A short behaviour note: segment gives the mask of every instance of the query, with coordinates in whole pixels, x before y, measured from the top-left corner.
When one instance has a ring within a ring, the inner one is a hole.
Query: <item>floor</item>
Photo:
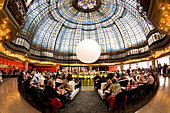
[[[94,86],[83,86],[82,85],[81,90],[77,96],[71,101],[69,102],[65,105],[66,107],[59,112],[64,113],[111,113],[113,112],[108,110],[106,105],[107,105],[106,101],[101,99],[101,98],[97,92],[96,90],[95,92]],[[135,112],[144,106],[149,102],[151,101],[153,97],[151,93],[150,94],[145,96],[146,97],[137,103],[138,104],[133,105],[133,101],[127,101],[126,105],[125,106],[125,113],[133,113]],[[115,110],[115,113],[119,113],[121,111]]]
[[[85,86],[89,86],[89,85],[93,86],[94,84],[94,80],[92,79],[81,79],[81,84]]]
[[[149,103],[138,111],[135,113],[170,113],[170,78],[168,77],[166,77],[160,76],[160,86],[157,93]]]
[[[17,79],[15,78],[11,78],[0,85],[0,113],[39,113],[39,111],[38,111],[26,102],[21,96],[18,91],[17,86]],[[166,77],[160,76],[160,87],[157,93],[153,99],[145,106],[135,113],[170,113],[170,91],[170,78]],[[89,95],[89,99],[83,98],[83,95],[87,94],[89,92],[93,92],[88,94],[90,95],[97,92],[95,92],[91,91],[93,90],[93,87],[85,88],[88,86],[86,86],[82,88],[82,92],[77,95],[77,97],[81,95],[84,100],[84,102],[89,101],[90,101],[90,97]],[[104,111],[107,112],[105,109],[98,107],[98,110],[103,113]],[[77,105],[77,109],[78,113],[82,113],[79,110],[83,108],[78,109],[78,106],[80,105]],[[89,107],[94,103],[88,103]],[[68,104],[68,109],[72,108],[70,107],[72,106]],[[98,104],[102,104],[104,103],[100,103]],[[97,110],[94,112],[98,112]],[[75,106],[74,103],[73,105]],[[80,104],[82,103],[78,103]],[[88,110],[87,112],[89,112]],[[84,92],[86,93],[83,93]],[[74,99],[73,100],[74,102]]]
[[[39,113],[39,112],[23,99],[18,91],[17,83],[17,79],[15,78],[11,78],[0,85],[0,113]]]
[[[94,88],[94,86],[81,86],[81,91],[95,91]]]
[[[101,99],[96,91],[91,91],[87,90],[89,91],[83,91],[79,92],[79,93],[71,102],[67,103],[65,108],[60,111],[62,113],[110,113],[107,109],[107,107],[103,101]]]

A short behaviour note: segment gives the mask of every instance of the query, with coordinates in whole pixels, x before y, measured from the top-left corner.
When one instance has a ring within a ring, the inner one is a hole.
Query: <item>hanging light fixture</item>
[[[77,57],[81,62],[86,63],[92,63],[96,61],[97,61],[100,56],[101,52],[101,48],[98,43],[94,40],[90,39],[86,39],[82,41],[78,44],[78,45],[76,49],[76,53]]]

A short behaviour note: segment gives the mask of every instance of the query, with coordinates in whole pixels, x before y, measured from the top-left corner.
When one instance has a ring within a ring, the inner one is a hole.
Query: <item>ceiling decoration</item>
[[[87,7],[87,12],[83,6],[76,6],[80,8],[76,10],[75,5],[79,5],[79,2],[88,1],[86,0],[35,0],[29,8],[27,12],[27,19],[26,23],[22,26],[20,34],[27,37],[32,41],[32,45],[34,45],[38,48],[44,49],[51,50],[55,52],[70,53],[75,54],[77,45],[81,40],[88,39],[92,39],[98,42],[101,47],[101,52],[104,53],[126,49],[137,45],[145,41],[147,36],[150,31],[154,28],[149,21],[139,15],[141,14],[137,11],[138,4],[135,0],[131,1],[127,0],[90,0],[92,4],[92,2],[96,1],[96,5],[92,8]]]
[[[156,0],[151,0],[150,8],[147,16],[154,24],[157,28],[162,34],[170,35],[170,0],[162,0],[154,1]]]

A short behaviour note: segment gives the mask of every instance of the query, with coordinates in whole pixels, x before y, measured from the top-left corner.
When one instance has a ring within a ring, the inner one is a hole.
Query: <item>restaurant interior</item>
[[[166,113],[170,113],[170,35],[170,0],[0,0],[0,113],[78,113]]]

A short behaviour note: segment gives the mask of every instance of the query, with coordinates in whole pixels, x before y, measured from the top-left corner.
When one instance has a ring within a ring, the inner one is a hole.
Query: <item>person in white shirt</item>
[[[62,77],[61,78],[58,74],[55,81],[55,82],[62,83],[63,80],[61,79]]]
[[[71,83],[75,89],[75,82],[74,82],[72,77],[71,76],[69,83]]]
[[[155,83],[154,82],[154,78],[150,75],[152,74],[148,73],[148,77],[147,81],[148,85],[151,84]]]
[[[150,92],[154,87],[153,88],[154,84],[154,79],[151,75],[151,73],[148,73],[147,86],[148,86],[147,91],[148,95]]]
[[[141,81],[145,80],[145,78],[142,72],[140,74],[139,72],[139,77],[140,75],[139,80]]]
[[[32,75],[32,81],[34,84],[38,84],[38,80],[36,76],[33,74]]]

